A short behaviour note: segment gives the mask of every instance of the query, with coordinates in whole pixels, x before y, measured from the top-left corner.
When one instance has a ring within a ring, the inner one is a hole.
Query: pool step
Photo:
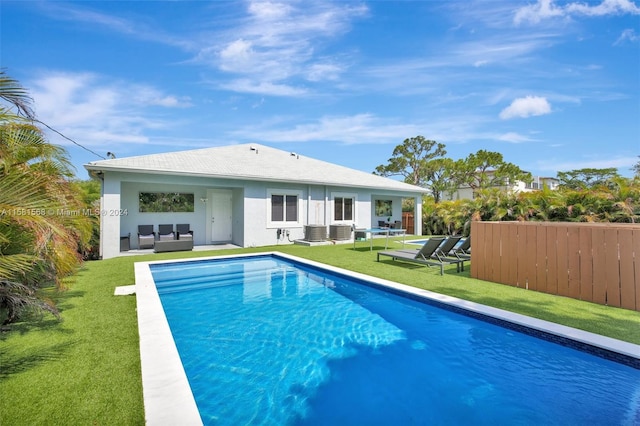
[[[278,276],[283,273],[281,268],[276,270],[252,270],[254,271],[239,270],[227,271],[223,274],[201,274],[179,278],[173,278],[169,276],[162,278],[154,278],[155,283],[159,293],[164,293],[177,292],[197,289],[228,286],[233,285],[241,285],[251,283],[271,281],[274,271]],[[296,273],[293,269],[289,269],[288,273]]]

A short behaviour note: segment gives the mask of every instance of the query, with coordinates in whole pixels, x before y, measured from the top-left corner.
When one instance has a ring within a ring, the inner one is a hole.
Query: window
[[[194,193],[153,193],[141,192],[139,195],[139,212],[194,212]]]
[[[353,198],[341,197],[335,197],[334,202],[334,220],[339,221],[353,221],[353,210],[354,202]]]
[[[272,226],[299,226],[299,202],[301,198],[301,194],[294,191],[270,190],[268,192],[268,199],[270,204],[269,209],[269,224]]]
[[[297,209],[298,198],[297,195],[271,195],[271,220],[274,222],[297,222],[298,218]]]

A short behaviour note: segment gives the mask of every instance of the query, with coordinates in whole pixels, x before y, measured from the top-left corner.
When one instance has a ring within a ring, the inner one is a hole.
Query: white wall
[[[102,211],[121,211],[127,213],[119,215],[103,215],[101,225],[101,254],[104,259],[120,255],[120,237],[131,233],[130,244],[132,249],[137,248],[138,225],[152,224],[156,233],[159,224],[189,223],[194,233],[194,245],[208,244],[207,235],[207,206],[201,199],[207,198],[211,190],[227,190],[232,192],[232,243],[244,247],[290,244],[295,240],[304,238],[304,224],[324,224],[329,229],[330,224],[346,222],[333,220],[333,199],[336,194],[346,195],[353,194],[356,200],[354,208],[355,224],[359,227],[369,227],[377,225],[378,218],[374,217],[374,199],[393,199],[393,211],[392,220],[401,220],[402,197],[395,194],[372,194],[370,190],[305,184],[246,181],[135,173],[115,173],[105,172]],[[138,203],[140,192],[178,192],[194,194],[194,213],[140,213]],[[296,191],[300,194],[299,207],[299,222],[293,225],[279,226],[269,224],[270,203],[266,196],[274,189]],[[278,238],[278,228],[289,232],[288,238],[285,234]],[[421,213],[421,197],[417,196],[418,204]]]
[[[375,194],[372,199],[370,212],[372,224],[373,227],[377,227],[379,221],[387,222],[390,216],[384,215],[380,216],[376,214],[376,201],[379,200],[383,201],[388,200],[392,201],[392,206],[391,223],[402,220],[402,201],[403,197],[396,196],[392,195],[385,195]]]
[[[159,224],[170,224],[175,225],[179,223],[188,223],[194,232],[194,244],[206,244],[206,204],[202,202],[200,198],[206,198],[206,187],[195,187],[191,185],[179,184],[127,182],[122,182],[121,188],[122,192],[121,205],[128,210],[128,215],[122,216],[120,228],[123,236],[131,232],[131,248],[138,248],[137,239],[138,225],[153,225],[157,233]],[[171,192],[194,193],[194,212],[190,213],[186,212],[139,212],[139,192]]]
[[[244,236],[242,246],[247,247],[288,244],[297,239],[302,239],[304,235],[304,226],[307,222],[309,191],[309,186],[289,183],[257,182],[246,182],[246,187],[244,191]],[[270,225],[270,204],[267,198],[271,190],[296,191],[300,193],[298,207],[299,223],[294,225]],[[288,238],[284,235],[278,238],[278,228],[289,232]],[[312,190],[313,195],[318,193]]]

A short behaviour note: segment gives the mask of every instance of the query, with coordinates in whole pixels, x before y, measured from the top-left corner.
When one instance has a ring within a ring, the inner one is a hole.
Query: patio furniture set
[[[428,267],[433,266],[440,266],[440,275],[444,275],[444,265],[455,264],[457,272],[464,271],[464,260],[468,261],[471,259],[470,252],[470,237],[466,238],[459,246],[458,244],[462,238],[455,236],[446,238],[438,237],[430,237],[420,249],[402,249],[390,251],[377,252],[377,261],[380,262],[380,256],[386,256],[391,257],[393,261],[400,260],[420,264]]]
[[[159,224],[157,235],[153,225],[138,225],[138,249],[153,248],[155,252],[165,252],[193,250],[193,232],[190,228],[190,224],[177,224],[175,230],[173,224]]]

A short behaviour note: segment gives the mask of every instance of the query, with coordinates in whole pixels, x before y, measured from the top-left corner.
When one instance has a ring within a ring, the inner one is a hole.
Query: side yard
[[[134,283],[133,262],[141,261],[269,251],[262,248],[201,252],[187,252],[125,257],[87,263],[68,283],[69,291],[51,295],[57,302],[63,317],[61,323],[48,315],[29,324],[21,323],[0,334],[0,424],[23,425],[66,424],[121,425],[144,425],[144,419],[138,341],[135,296],[113,296],[115,287]],[[289,246],[270,247],[274,251],[279,251],[363,273],[586,330],[640,345],[640,313],[520,289],[469,278],[469,268],[459,275],[451,265],[441,277],[437,269],[387,260],[376,263],[376,251],[369,251],[368,245],[354,250],[351,245],[313,247]]]

